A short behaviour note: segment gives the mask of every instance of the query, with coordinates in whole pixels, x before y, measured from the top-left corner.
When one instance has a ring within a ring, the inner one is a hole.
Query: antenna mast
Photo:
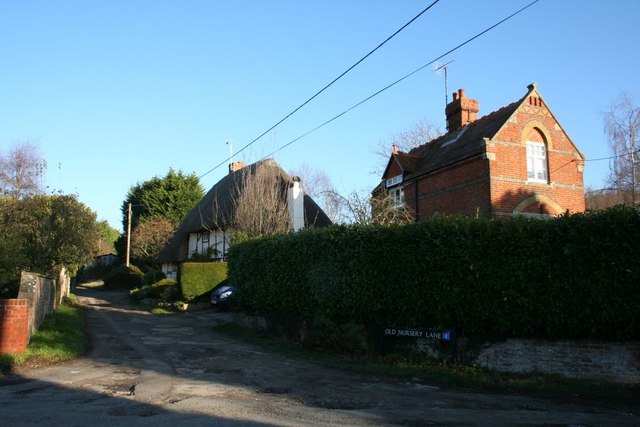
[[[229,146],[229,156],[230,162],[232,165],[233,161],[233,145],[232,141],[226,141],[225,144]]]
[[[444,69],[444,79],[445,99],[445,109],[448,104],[448,84],[447,69],[448,65],[449,65],[455,61],[453,60],[452,60],[448,62],[435,68],[434,72],[437,72],[443,69]]]

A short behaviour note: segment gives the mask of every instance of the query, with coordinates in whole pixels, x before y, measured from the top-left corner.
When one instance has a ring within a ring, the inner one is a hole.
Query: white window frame
[[[526,141],[527,179],[531,182],[548,183],[549,177],[548,172],[547,149],[546,145],[540,142]]]
[[[388,190],[389,192],[391,205],[396,208],[404,206],[404,191],[402,186],[398,186],[396,187]]]
[[[389,188],[401,183],[403,179],[402,175],[399,175],[395,176],[386,180],[386,187]]]

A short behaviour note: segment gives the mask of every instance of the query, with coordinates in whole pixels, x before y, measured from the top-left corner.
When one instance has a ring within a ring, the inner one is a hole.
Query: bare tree
[[[637,138],[640,131],[640,108],[636,106],[630,96],[623,92],[617,101],[613,103],[609,111],[604,114],[604,124],[609,143],[612,156],[610,164],[610,170],[608,179],[609,185],[615,189],[621,197],[625,204],[636,205],[639,201],[638,194],[640,175],[637,170],[639,152],[637,142]]]
[[[253,173],[248,167],[241,170],[242,175],[236,190],[236,196],[233,200],[234,208],[233,229],[246,234],[250,237],[289,232],[292,227],[288,209],[287,198],[288,183],[278,177],[274,170],[276,166],[267,163],[257,164]]]
[[[585,201],[587,210],[596,211],[602,211],[615,205],[624,204],[623,195],[616,190],[618,189],[612,188],[594,189],[590,187],[585,187]]]
[[[352,190],[346,197],[334,192],[334,197],[340,201],[341,207],[340,214],[338,222],[367,225],[376,224],[386,225],[404,223],[413,221],[414,217],[413,212],[405,205],[399,205],[395,202],[395,198],[386,192],[377,194],[373,196],[366,190]]]
[[[378,161],[373,172],[376,175],[382,175],[388,161],[394,145],[397,145],[398,150],[406,153],[417,147],[426,143],[442,135],[441,130],[434,124],[428,120],[423,118],[417,122],[411,127],[401,132],[390,135],[389,140],[380,140],[377,145],[373,148],[373,152],[378,159]]]
[[[37,145],[30,141],[23,141],[12,145],[7,153],[0,153],[0,193],[18,199],[30,195],[34,195],[43,193],[42,188],[41,179],[46,169],[46,163],[40,155]]]
[[[132,234],[131,245],[131,252],[133,257],[148,265],[154,265],[154,260],[167,243],[173,233],[174,227],[171,221],[166,218],[147,218],[140,221]]]

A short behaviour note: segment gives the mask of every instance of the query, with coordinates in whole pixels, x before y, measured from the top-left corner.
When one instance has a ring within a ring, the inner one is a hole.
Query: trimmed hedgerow
[[[183,297],[186,301],[190,301],[210,291],[227,279],[227,262],[187,262],[182,265],[180,283]]]
[[[623,340],[640,339],[640,210],[617,206],[604,212],[567,215],[545,221],[519,218],[507,221],[454,217],[398,226],[337,226],[251,240],[233,245],[229,258],[229,280],[240,288],[238,296],[243,305],[261,313],[303,319],[325,317],[338,323],[355,322],[365,326],[460,327],[465,334],[559,338],[588,338]]]

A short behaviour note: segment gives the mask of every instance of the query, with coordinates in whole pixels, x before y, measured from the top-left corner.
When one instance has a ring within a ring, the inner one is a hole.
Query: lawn
[[[8,373],[16,366],[22,366],[35,367],[53,364],[72,359],[81,355],[86,351],[87,343],[84,328],[84,318],[82,310],[73,303],[75,297],[71,296],[58,309],[46,316],[42,325],[33,335],[26,351],[19,355],[0,355],[0,372]]]

